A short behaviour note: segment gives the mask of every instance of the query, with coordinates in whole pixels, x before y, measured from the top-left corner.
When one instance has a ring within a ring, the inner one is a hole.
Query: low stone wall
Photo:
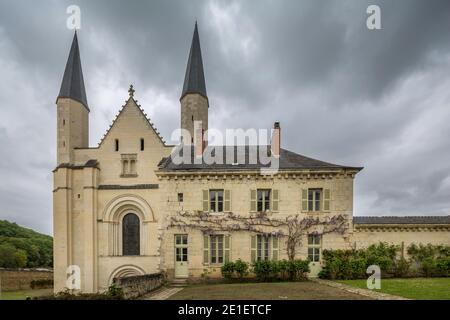
[[[31,288],[30,285],[32,281],[41,280],[53,280],[53,270],[35,269],[8,269],[0,268],[0,286],[2,291],[11,291],[29,289]]]
[[[120,278],[114,278],[113,283],[122,288],[124,295],[125,299],[133,299],[148,293],[162,286],[165,282],[166,278],[164,273],[156,273],[152,274],[148,274],[140,276],[135,276]]]

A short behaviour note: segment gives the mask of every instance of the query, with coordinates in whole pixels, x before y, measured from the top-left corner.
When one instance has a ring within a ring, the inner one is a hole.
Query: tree
[[[18,250],[13,246],[9,244],[1,244],[0,247],[0,267],[9,268],[20,268],[26,266],[27,262],[27,256],[26,252],[22,250]]]
[[[200,230],[204,233],[246,231],[287,238],[286,247],[289,260],[294,260],[297,249],[301,244],[302,240],[306,234],[314,233],[319,234],[335,233],[344,234],[349,227],[347,216],[341,214],[323,218],[313,217],[303,217],[299,215],[291,215],[284,218],[276,218],[270,217],[265,213],[259,213],[248,216],[242,216],[231,213],[226,213],[219,215],[212,215],[208,212],[196,211],[191,212],[185,211],[179,211],[176,216],[171,216],[167,228],[194,229]]]

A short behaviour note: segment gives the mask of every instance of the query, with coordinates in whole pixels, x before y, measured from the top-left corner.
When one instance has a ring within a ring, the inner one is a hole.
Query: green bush
[[[307,277],[307,273],[310,271],[309,266],[309,260],[302,260],[285,260],[277,261],[263,260],[254,262],[253,267],[253,272],[260,281],[288,280],[292,281],[305,279]]]
[[[253,272],[260,281],[267,281],[271,280],[270,275],[271,277],[272,266],[272,262],[268,260],[262,260],[258,261],[253,262]]]
[[[291,260],[284,262],[283,261],[283,265],[286,265],[290,280],[302,280],[307,278],[307,274],[310,270],[309,265],[310,261],[308,260],[302,260],[298,259],[296,260]]]
[[[248,263],[243,261],[240,259],[234,263],[234,270],[238,278],[241,279],[248,274],[249,266],[249,264]]]
[[[410,258],[409,261],[402,256],[400,246],[392,245],[385,243],[374,244],[365,249],[355,250],[323,250],[322,254],[323,262],[323,268],[319,275],[320,278],[335,279],[350,279],[367,278],[366,270],[369,265],[379,265],[383,277],[407,277],[412,275],[413,263],[421,275],[428,277],[435,276],[450,276],[450,246],[438,245],[418,245],[412,244],[407,248],[407,252]]]
[[[373,265],[378,265],[385,276],[394,276],[394,274],[404,274],[410,266],[406,266],[405,261],[399,261],[398,257],[400,250],[400,246],[390,245],[386,243],[374,244],[365,249],[355,250],[323,250],[322,254],[323,262],[323,268],[318,277],[330,279],[359,279],[367,277],[366,271],[368,266]]]
[[[227,279],[231,279],[235,270],[235,263],[231,262],[226,262],[222,265],[221,270],[222,276]]]
[[[450,256],[449,256],[447,257],[438,258],[436,261],[436,268],[440,276],[450,276]]]
[[[106,294],[107,295],[110,297],[120,300],[123,299],[124,295],[123,293],[123,289],[116,284],[114,283],[110,285]]]
[[[400,278],[404,277],[408,277],[410,273],[410,270],[411,262],[410,262],[403,257],[400,258],[395,260],[394,271],[394,276]]]
[[[440,276],[450,276],[449,272],[447,268],[447,262],[450,257],[450,246],[442,245],[433,245],[429,244],[425,245],[421,244],[417,245],[413,244],[408,247],[407,251],[410,257],[412,262],[414,262],[417,269],[422,275],[427,277]]]

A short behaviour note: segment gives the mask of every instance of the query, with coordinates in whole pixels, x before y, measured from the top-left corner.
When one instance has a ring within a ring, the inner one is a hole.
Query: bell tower
[[[181,105],[181,128],[186,130],[190,133],[189,141],[183,136],[183,143],[188,144],[194,144],[194,123],[200,121],[201,121],[201,130],[206,133],[208,129],[208,112],[209,104],[207,95],[201,50],[197,22],[196,22],[186,70],[182,94],[180,99]]]
[[[89,145],[89,109],[86,96],[80,56],[77,33],[75,32],[65,70],[59,94],[56,101],[57,107],[57,164],[69,163],[73,163],[73,150],[76,148],[87,148]]]

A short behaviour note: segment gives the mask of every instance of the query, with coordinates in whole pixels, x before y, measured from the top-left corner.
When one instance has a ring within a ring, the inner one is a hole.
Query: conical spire
[[[207,97],[205,81],[202,58],[199,36],[198,31],[197,22],[196,22],[190,51],[188,61],[185,77],[183,89],[181,97],[182,98],[189,93],[198,93],[206,97]]]
[[[79,49],[77,35],[76,30],[75,32],[64,74],[58,98],[70,98],[75,100],[81,103],[89,110],[85,89],[83,76]]]

